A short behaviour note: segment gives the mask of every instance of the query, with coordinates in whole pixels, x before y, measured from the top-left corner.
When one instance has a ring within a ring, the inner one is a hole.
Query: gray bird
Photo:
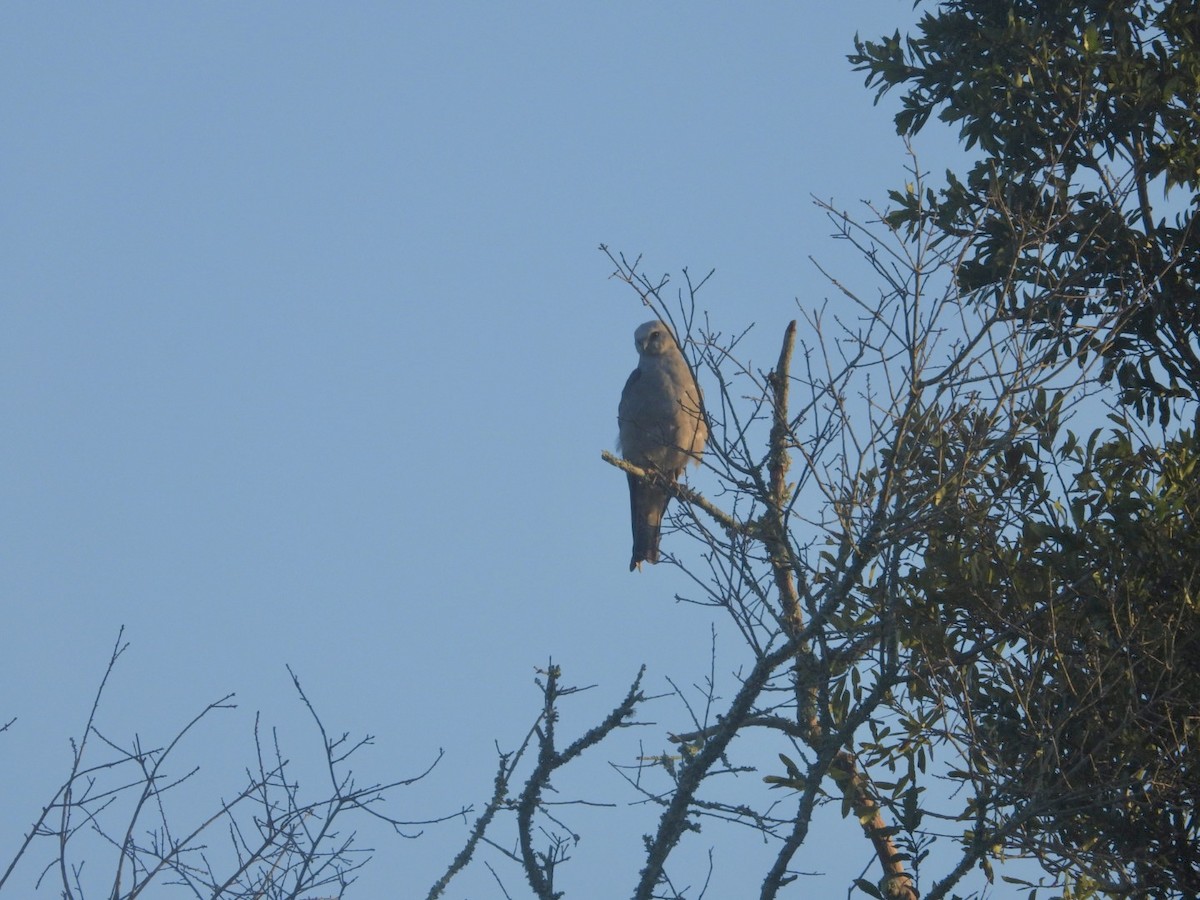
[[[662,321],[651,321],[637,327],[634,338],[640,361],[625,383],[618,410],[619,449],[625,459],[640,467],[654,470],[674,482],[689,462],[698,464],[708,435],[698,385],[669,328]],[[633,546],[630,570],[639,569],[642,561],[658,563],[661,524],[670,496],[663,488],[628,474],[631,506]]]

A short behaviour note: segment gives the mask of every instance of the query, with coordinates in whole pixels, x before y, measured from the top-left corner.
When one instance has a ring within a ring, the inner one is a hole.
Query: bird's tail
[[[633,546],[630,571],[640,568],[640,563],[644,561],[655,564],[659,561],[659,550],[662,521],[670,496],[667,492],[632,475],[628,475],[630,493]]]

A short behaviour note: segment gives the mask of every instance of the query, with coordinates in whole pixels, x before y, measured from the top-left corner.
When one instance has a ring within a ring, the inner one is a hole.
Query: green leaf
[[[1083,47],[1085,52],[1092,53],[1096,52],[1100,47],[1100,41],[1099,32],[1097,28],[1094,24],[1090,24],[1084,31],[1083,40]]]
[[[854,883],[857,888],[865,894],[877,900],[885,900],[882,894],[875,885],[861,878],[856,878]]]

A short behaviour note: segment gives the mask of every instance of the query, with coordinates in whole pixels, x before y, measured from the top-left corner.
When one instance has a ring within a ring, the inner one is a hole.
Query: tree
[[[975,304],[1016,319],[1047,361],[1074,351],[1082,364],[1100,358],[1099,382],[1115,384],[1117,401],[1145,420],[1156,416],[1165,431],[1174,413],[1198,410],[1200,209],[1200,11],[1192,2],[987,3],[945,2],[921,19],[916,37],[857,42],[853,62],[880,93],[901,89],[900,133],[912,137],[937,112],[979,156],[963,178],[949,171],[941,189],[895,191],[888,223],[911,230],[928,227],[934,241],[963,248],[956,281]],[[1199,503],[1190,485],[1197,451],[1194,430],[1169,434],[1162,448],[1121,412],[1108,439],[1061,437],[1055,415],[1034,444],[1015,448],[1010,476],[1029,491],[1019,522],[1001,522],[978,487],[957,497],[967,510],[936,544],[913,580],[917,595],[958,610],[952,619],[971,633],[1004,636],[996,652],[951,686],[939,672],[938,699],[996,719],[971,737],[997,763],[1027,773],[1021,789],[1056,797],[1019,840],[1052,867],[1075,866],[1112,894],[1163,896],[1200,890],[1194,782],[1198,632],[1193,534]],[[1095,809],[1095,795],[1108,796],[1107,808]],[[1066,849],[1067,862],[1049,860]]]
[[[1024,481],[1031,503],[1018,529],[1009,527],[994,515],[990,495],[975,488],[954,498],[953,526],[941,529],[909,576],[913,600],[911,637],[917,650],[913,697],[924,707],[956,710],[956,739],[971,748],[970,765],[955,776],[973,782],[985,802],[977,813],[995,826],[994,814],[1030,800],[1027,820],[1006,838],[1010,847],[1034,856],[1051,872],[1084,874],[1098,888],[1113,896],[1161,897],[1195,895],[1200,889],[1200,829],[1197,822],[1198,726],[1200,697],[1200,485],[1196,478],[1199,455],[1191,433],[1161,448],[1135,447],[1124,424],[1113,438],[1077,444],[1071,435],[1057,446],[1057,470],[1074,469],[1065,504],[1051,501],[1043,486],[1052,470],[1039,467]],[[964,657],[956,648],[966,644],[974,649]]]
[[[1194,431],[1166,431],[1200,400],[1199,306],[1200,14],[1194,3],[1015,3],[951,0],[921,19],[918,37],[858,43],[853,61],[880,92],[903,86],[898,130],[913,136],[937,110],[979,157],[966,174],[933,188],[914,160],[907,185],[864,224],[826,205],[839,237],[855,243],[879,280],[877,296],[834,283],[853,313],[808,312],[798,372],[793,322],[774,370],[760,378],[737,354],[738,341],[696,318],[696,285],[688,278],[678,307],[696,368],[708,375],[711,443],[705,466],[718,485],[706,495],[681,486],[678,526],[702,546],[701,562],[679,562],[706,602],[727,612],[749,656],[733,697],[711,723],[676,734],[679,753],[662,764],[668,783],[645,794],[664,806],[633,896],[682,896],[667,873],[669,854],[705,816],[750,825],[776,843],[776,861],[758,876],[761,897],[778,896],[827,790],[860,820],[883,879],[856,885],[869,895],[948,897],[967,871],[1009,853],[1026,856],[1070,895],[1190,897],[1200,889],[1200,821],[1196,812],[1198,650],[1196,440]],[[782,766],[766,783],[791,793],[786,803],[724,802],[709,793],[751,737],[776,744]],[[617,275],[658,315],[667,315],[666,282],[611,254]],[[1084,407],[1092,416],[1110,397],[1116,430],[1080,438],[1066,426]],[[636,477],[659,477],[606,457]],[[1137,420],[1161,426],[1161,442]],[[941,775],[959,786],[947,797]]]
[[[68,900],[100,895],[116,900],[161,894],[170,885],[186,896],[224,898],[283,898],[344,896],[372,855],[345,826],[361,818],[376,819],[401,837],[416,837],[410,830],[430,822],[401,821],[386,814],[381,807],[396,789],[423,779],[436,765],[441,755],[421,774],[391,783],[358,784],[349,765],[352,756],[373,740],[368,736],[352,743],[348,734],[330,737],[293,672],[292,681],[322,740],[322,762],[330,783],[313,794],[302,790],[276,736],[261,733],[256,717],[254,736],[256,758],[239,789],[210,806],[210,812],[192,821],[171,802],[197,773],[199,766],[177,768],[185,740],[211,716],[236,707],[230,694],[206,706],[161,746],[145,745],[138,736],[125,743],[101,731],[99,712],[108,680],[127,647],[121,629],[84,726],[72,743],[73,759],[66,778],[35,819],[0,876],[0,890],[17,885],[15,876],[20,867],[41,866],[35,885],[49,884],[53,893]],[[49,860],[37,858],[42,847],[50,849]]]
[[[878,880],[857,879],[856,888],[874,897],[949,897],[976,866],[992,879],[995,859],[1021,855],[1039,864],[1044,878],[1005,876],[1030,888],[1055,884],[1073,896],[1190,896],[1198,886],[1200,840],[1195,797],[1200,573],[1196,442],[1186,431],[1159,450],[1120,416],[1115,438],[1096,431],[1083,443],[1063,424],[1096,390],[1085,362],[1100,344],[1044,353],[1040,329],[985,303],[986,289],[962,292],[963,244],[944,240],[930,220],[915,229],[881,214],[870,227],[826,207],[841,236],[859,246],[883,287],[870,299],[843,287],[853,314],[808,313],[802,339],[794,321],[786,330],[777,364],[763,376],[736,358],[740,335],[724,337],[694,315],[699,284],[687,278],[675,326],[709,384],[710,447],[704,464],[717,486],[708,496],[605,454],[610,464],[661,484],[682,502],[674,522],[695,544],[673,559],[700,592],[694,601],[720,609],[742,639],[746,660],[727,700],[711,679],[703,703],[719,711],[667,731],[676,749],[642,760],[630,784],[663,810],[650,832],[631,895],[638,898],[691,896],[676,885],[697,881],[671,871],[672,854],[708,821],[755,828],[776,851],[771,865],[746,874],[744,893],[776,898],[798,875],[803,846],[830,796],[863,827],[862,855],[876,860]],[[510,801],[519,754],[502,755],[496,793],[475,833],[513,812],[520,851],[508,851],[539,899],[560,896],[554,875],[568,859],[572,832],[542,800],[555,772],[624,726],[646,700],[637,681],[604,723],[559,752],[555,735],[560,671],[552,667],[543,685],[544,711],[529,737],[538,761]],[[648,279],[634,262],[609,254],[619,277],[657,314],[668,317],[667,279]],[[727,797],[720,784],[731,772],[761,771],[765,790]],[[757,763],[766,745],[780,762],[766,771]]]
[[[1118,383],[1121,400],[1142,415],[1169,419],[1171,399],[1200,399],[1200,200],[1200,39],[1200,9],[1190,0],[1078,0],[1071,2],[949,0],[922,16],[915,37],[857,41],[853,63],[879,91],[902,90],[897,129],[907,136],[921,131],[932,115],[959,126],[961,140],[979,156],[964,178],[948,172],[945,186],[923,195],[896,191],[892,222],[911,226],[929,220],[944,239],[970,239],[972,250],[957,274],[961,285],[997,310],[1026,320],[1052,352],[1100,354],[1105,362],[1102,378]]]

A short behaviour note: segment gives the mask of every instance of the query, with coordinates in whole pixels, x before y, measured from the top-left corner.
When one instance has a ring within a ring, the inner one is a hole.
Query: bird
[[[698,464],[708,436],[700,389],[672,331],[664,322],[656,320],[639,325],[633,337],[640,360],[624,386],[618,408],[618,448],[624,459],[641,468],[654,471],[672,482],[676,482],[688,463]],[[640,570],[642,561],[656,564],[659,560],[661,522],[670,498],[667,489],[628,473],[633,543],[630,571]]]

